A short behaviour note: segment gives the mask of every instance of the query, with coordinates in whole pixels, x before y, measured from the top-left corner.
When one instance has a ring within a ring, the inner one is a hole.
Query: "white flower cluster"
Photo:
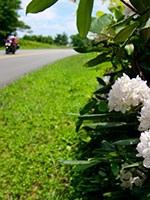
[[[132,168],[127,170],[123,169],[121,170],[120,175],[120,179],[122,183],[121,182],[121,187],[124,189],[129,188],[130,190],[134,187],[133,186],[141,187],[146,179],[147,178],[145,173],[143,172],[146,172],[142,167],[141,170],[139,170],[135,168]]]
[[[137,148],[136,148],[139,153],[140,154],[137,154],[138,157],[142,157],[141,156],[144,158],[143,165],[144,167],[149,168],[150,168],[150,130],[148,131],[142,132],[140,138],[140,143],[138,143]]]
[[[141,116],[139,118],[140,124],[138,129],[141,131],[145,131],[150,129],[150,99],[145,101],[141,110]]]
[[[145,80],[144,82],[138,75],[136,78],[131,79],[125,74],[124,73],[122,77],[117,79],[113,86],[108,95],[108,103],[109,109],[110,111],[114,110],[116,111],[120,111],[124,113],[132,106],[136,106],[140,104],[140,103],[144,103],[145,99],[148,99],[148,93],[150,97],[150,89],[147,85]]]
[[[144,159],[143,164],[146,168],[150,168],[150,89],[147,85],[145,80],[144,82],[138,75],[136,78],[131,79],[125,74],[120,78],[118,78],[112,87],[108,95],[108,101],[109,111],[115,110],[116,111],[120,111],[124,113],[129,109],[132,107],[137,106],[142,103],[142,107],[141,111],[140,116],[138,119],[140,123],[138,129],[140,131],[146,131],[142,133],[141,132],[140,142],[137,146],[137,151],[139,152],[138,156],[142,156]]]
[[[138,129],[141,131],[145,131],[146,132],[142,132],[140,138],[140,142],[137,146],[137,151],[140,153],[136,156],[142,156],[144,159],[143,164],[146,168],[150,168],[150,101],[147,99],[144,103],[144,104],[141,110],[141,116],[139,118],[140,124]]]

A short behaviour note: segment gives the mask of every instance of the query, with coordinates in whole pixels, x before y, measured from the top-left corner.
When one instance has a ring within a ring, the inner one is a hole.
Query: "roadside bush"
[[[111,62],[112,66],[111,70],[107,72],[103,78],[97,77],[98,85],[97,89],[90,100],[80,111],[80,115],[76,124],[76,129],[82,141],[79,145],[79,151],[82,152],[82,156],[78,157],[76,161],[61,161],[65,163],[74,165],[73,169],[76,173],[75,177],[72,183],[76,188],[76,192],[73,197],[77,197],[85,200],[92,199],[121,199],[138,200],[150,199],[150,111],[149,113],[150,105],[150,72],[149,63],[150,47],[149,6],[147,1],[140,1],[140,3],[143,7],[139,6],[139,1],[133,0],[127,3],[124,9],[116,4],[109,8],[113,11],[113,15],[107,14],[93,18],[90,30],[96,34],[95,41],[97,41],[97,46],[92,48],[87,48],[79,49],[79,52],[86,52],[95,51],[99,52],[98,56],[86,63],[85,66],[90,67],[94,67],[100,64],[102,65],[107,62]],[[99,33],[96,31],[99,26]]]

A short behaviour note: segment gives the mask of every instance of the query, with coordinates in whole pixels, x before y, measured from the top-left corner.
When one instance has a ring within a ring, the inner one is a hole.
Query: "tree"
[[[53,44],[54,42],[52,37],[50,36],[35,35],[25,35],[24,34],[23,39],[33,41],[41,42],[42,43]]]
[[[7,37],[7,35],[13,32],[16,32],[17,29],[30,29],[30,27],[29,26],[24,24],[24,22],[23,22],[18,19],[19,17],[17,11],[22,8],[20,7],[21,1],[19,0],[5,0],[0,0],[0,39],[1,41]]]
[[[64,33],[62,34],[57,34],[54,39],[54,43],[59,46],[66,46],[68,43],[68,36]]]
[[[82,40],[81,36],[78,34],[74,35],[71,35],[70,37],[71,41],[70,44],[74,47],[85,47],[89,45],[90,42],[91,44],[91,40],[87,38],[83,39]]]

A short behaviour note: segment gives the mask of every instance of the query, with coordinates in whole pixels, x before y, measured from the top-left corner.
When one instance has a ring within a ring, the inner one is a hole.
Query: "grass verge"
[[[75,123],[76,117],[67,114],[71,112],[77,113],[87,100],[95,88],[96,82],[96,76],[100,75],[103,72],[84,68],[82,64],[89,60],[92,54],[83,54],[81,55],[77,55],[67,58],[46,66],[40,70],[29,74],[22,78],[5,87],[0,90],[0,160],[0,199],[7,200],[13,199],[26,200],[49,200],[64,200],[69,199],[69,192],[74,189],[68,185],[69,179],[71,179],[71,171],[69,166],[65,166],[56,161],[59,159],[75,159],[76,144],[78,141],[78,137],[75,131]]]

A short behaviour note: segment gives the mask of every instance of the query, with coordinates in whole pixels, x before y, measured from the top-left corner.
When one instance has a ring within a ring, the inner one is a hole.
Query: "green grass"
[[[80,108],[85,104],[92,93],[95,89],[96,81],[96,76],[100,75],[103,71],[97,71],[82,67],[82,64],[90,58],[93,54],[82,54],[63,59],[45,67],[33,73],[31,73],[5,87],[0,90],[0,199],[5,200],[64,200],[69,199],[69,194],[73,189],[68,184],[71,178],[70,173],[70,167],[59,163],[58,159],[74,159],[75,157],[76,145],[79,140],[77,133],[75,131],[75,125],[76,117],[68,114],[69,113],[78,113]]]

